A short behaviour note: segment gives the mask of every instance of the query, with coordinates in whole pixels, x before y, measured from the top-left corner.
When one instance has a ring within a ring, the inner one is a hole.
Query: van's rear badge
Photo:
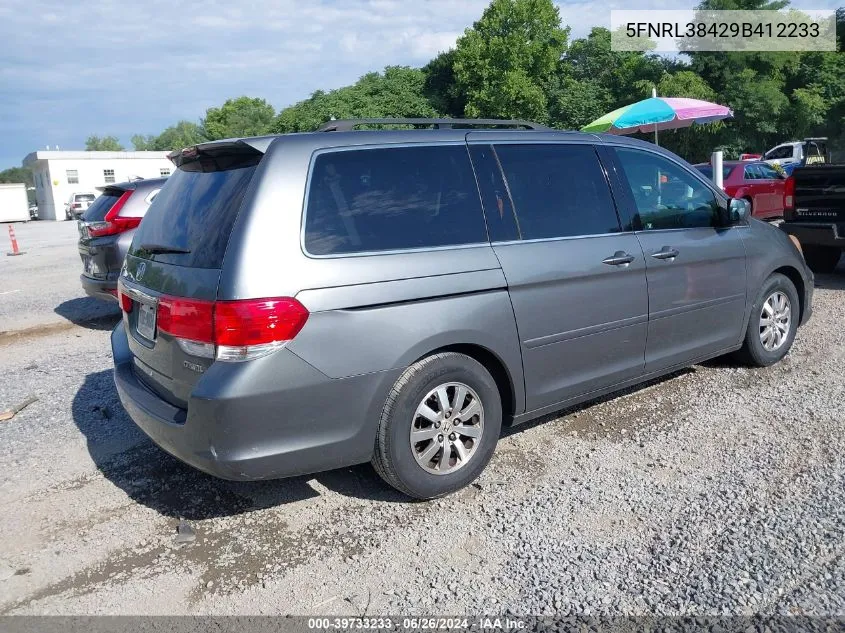
[[[205,368],[202,365],[185,360],[183,362],[183,366],[188,369],[195,372],[200,373],[204,373]]]

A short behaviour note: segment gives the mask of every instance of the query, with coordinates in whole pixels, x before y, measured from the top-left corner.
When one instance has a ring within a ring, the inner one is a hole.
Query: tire
[[[830,273],[834,271],[841,256],[842,251],[834,247],[812,246],[804,246],[803,251],[806,262],[812,271],[818,273]]]
[[[746,197],[744,198],[749,204],[749,217],[754,217],[754,202],[752,198],[750,197]]]
[[[800,306],[798,294],[793,283],[785,276],[777,273],[770,276],[764,283],[752,307],[743,346],[736,355],[745,364],[758,367],[767,367],[781,360],[789,351],[793,343],[800,318]],[[785,304],[789,314],[787,322],[778,316],[786,313],[777,309],[780,297],[785,298]],[[766,317],[772,324],[772,335],[768,338],[763,321]],[[774,319],[769,316],[774,308]]]
[[[470,484],[486,468],[498,441],[502,420],[501,398],[495,380],[483,365],[468,356],[452,352],[443,352],[425,358],[410,366],[399,378],[387,398],[380,420],[372,463],[379,475],[389,484],[406,495],[419,499],[431,499],[449,494]],[[456,417],[450,408],[441,407],[442,398],[437,392],[442,386],[450,406],[459,407],[455,400],[461,396],[460,388],[466,388],[460,409],[470,416],[451,427]],[[412,429],[423,435],[432,436],[412,445],[411,438]],[[472,401],[477,398],[480,405],[478,415]],[[428,406],[423,417],[419,412],[424,403]],[[439,447],[448,447],[448,458],[443,461],[444,449]],[[443,435],[437,429],[450,432]]]

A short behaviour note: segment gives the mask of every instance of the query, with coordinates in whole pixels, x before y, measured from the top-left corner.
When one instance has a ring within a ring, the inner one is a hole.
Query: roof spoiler
[[[170,152],[168,157],[176,166],[185,171],[219,171],[254,165],[258,163],[272,140],[265,137],[260,137],[254,139],[234,140],[230,139],[199,144]]]

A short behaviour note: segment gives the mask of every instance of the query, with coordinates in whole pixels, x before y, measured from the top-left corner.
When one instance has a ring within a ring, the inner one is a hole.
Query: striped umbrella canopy
[[[710,102],[687,98],[653,97],[620,108],[602,116],[581,129],[586,132],[604,132],[624,135],[639,132],[655,132],[655,139],[657,131],[688,127],[695,123],[704,124],[732,117],[733,113],[728,107]]]

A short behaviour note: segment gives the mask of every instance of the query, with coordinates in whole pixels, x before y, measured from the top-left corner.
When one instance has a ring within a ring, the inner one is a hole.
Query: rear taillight
[[[789,176],[785,181],[784,185],[783,204],[784,212],[792,212],[794,208],[795,182],[794,176]]]
[[[73,209],[78,209],[82,207],[81,203],[73,203],[72,206]]]
[[[177,339],[183,350],[194,355],[212,357],[226,361],[240,361],[254,359],[274,351],[296,336],[304,326],[309,314],[306,308],[294,298],[273,298],[214,302],[167,296],[161,296],[158,303],[157,328]]]
[[[138,217],[119,217],[120,210],[121,210],[133,193],[134,191],[130,190],[123,193],[109,210],[106,215],[103,222],[95,222],[88,224],[88,232],[91,237],[101,237],[111,235],[119,234],[137,227],[140,223],[142,218]]]
[[[214,302],[179,298],[167,296],[161,296],[158,301],[157,328],[175,337],[202,343],[214,343],[213,334]]]
[[[117,292],[118,300],[120,304],[121,308],[124,312],[129,313],[132,311],[133,303],[132,299],[122,291],[121,286],[119,282]]]
[[[217,302],[214,317],[215,342],[217,346],[217,359],[230,361],[247,360],[269,353],[295,337],[302,329],[309,315],[308,310],[294,298],[271,298],[265,299]]]

